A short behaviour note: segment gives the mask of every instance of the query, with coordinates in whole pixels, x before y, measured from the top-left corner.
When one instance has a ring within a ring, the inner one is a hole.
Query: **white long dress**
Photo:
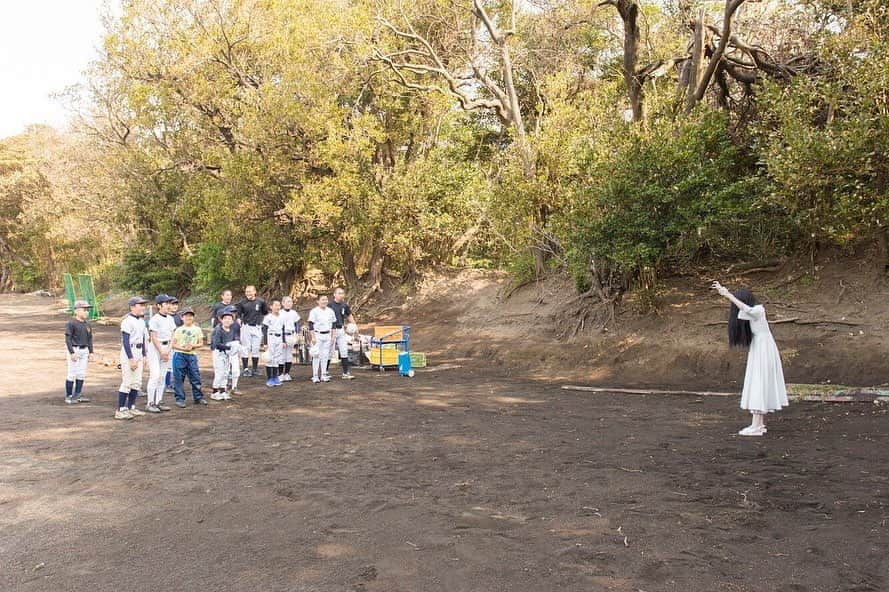
[[[778,410],[789,405],[786,390],[780,354],[775,341],[771,333],[763,305],[757,305],[752,307],[746,306],[739,311],[739,319],[750,321],[753,336],[749,350],[740,407],[749,411],[766,413]]]

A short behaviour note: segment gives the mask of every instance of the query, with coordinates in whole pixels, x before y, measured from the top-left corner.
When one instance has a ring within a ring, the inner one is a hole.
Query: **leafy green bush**
[[[223,250],[218,244],[211,242],[206,242],[199,245],[195,254],[191,259],[195,274],[192,291],[201,294],[216,294],[228,285],[228,278],[225,273],[225,256]]]
[[[734,144],[727,130],[727,119],[720,113],[706,112],[676,128],[669,122],[655,124],[649,132],[637,132],[627,127],[613,129],[590,154],[570,207],[559,221],[569,244],[568,255],[572,269],[585,269],[590,260],[598,260],[627,280],[644,279],[645,288],[663,271],[705,257],[740,258],[771,253],[785,248],[792,232],[781,213],[764,202],[769,186],[750,156]]]
[[[854,20],[844,34],[826,39],[820,51],[822,75],[817,77],[797,77],[788,85],[768,84],[759,102],[763,114],[759,129],[762,158],[772,183],[774,203],[788,210],[808,241],[844,244],[889,227],[889,105],[886,94],[889,83],[889,38],[884,23],[889,20],[889,8],[874,3],[873,20],[866,12]]]
[[[149,298],[156,294],[165,293],[176,294],[184,287],[189,285],[188,275],[178,254],[174,255],[167,249],[158,247],[152,250],[133,248],[124,253],[120,280],[122,287],[139,293]]]

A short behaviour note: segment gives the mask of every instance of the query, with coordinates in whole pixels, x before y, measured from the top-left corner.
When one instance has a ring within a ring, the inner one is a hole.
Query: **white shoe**
[[[330,382],[331,380],[331,379],[329,375],[323,375],[321,379],[322,382]]]
[[[232,398],[231,394],[228,392],[223,392],[219,394],[222,396],[222,400],[231,400]]]
[[[225,400],[225,393],[215,392],[210,395],[210,398],[213,400],[220,401]]]
[[[130,411],[126,409],[120,409],[115,412],[114,418],[122,420],[130,420],[134,418]]]
[[[766,433],[765,427],[755,427],[751,425],[739,431],[739,435],[744,436],[761,436]]]
[[[319,377],[314,376],[313,375],[312,380],[311,378],[312,382],[317,384],[318,383],[322,381],[318,378]]]
[[[342,378],[345,380],[353,380],[355,377],[350,373],[346,373],[342,375]]]
[[[287,382],[292,381],[292,377],[288,374],[290,373],[286,373],[279,377],[282,382]]]
[[[145,413],[134,406],[129,409],[129,413],[133,416],[143,416],[146,414]]]

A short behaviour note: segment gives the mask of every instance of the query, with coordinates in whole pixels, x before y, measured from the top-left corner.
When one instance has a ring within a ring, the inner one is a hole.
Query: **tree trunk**
[[[351,289],[355,289],[359,283],[359,279],[356,270],[354,256],[350,248],[342,247],[341,246],[343,263],[342,272],[347,285]]]
[[[634,1],[621,0],[618,5],[618,10],[623,21],[624,37],[623,74],[627,88],[628,96],[632,112],[632,121],[637,122],[644,120],[644,90],[642,81],[637,74],[638,57],[641,37],[638,25],[638,4]]]
[[[884,273],[889,271],[889,227],[884,227],[877,230],[876,239],[879,254],[878,259],[878,264],[880,267],[880,271]]]
[[[690,64],[686,80],[687,86],[685,111],[690,113],[696,102],[695,95],[701,76],[705,54],[705,37],[704,14],[703,10],[700,10],[694,22]]]
[[[723,23],[718,44],[714,49],[706,68],[701,74],[700,66],[695,71],[700,73],[695,87],[690,94],[686,106],[686,113],[690,112],[698,102],[702,100],[717,68],[720,64],[731,36],[732,19],[735,13],[746,0],[726,0],[726,6],[723,18]],[[699,64],[703,63],[704,28],[703,23],[703,14],[701,13],[695,27],[695,51],[699,40],[702,52],[693,54],[693,59],[700,58]],[[697,33],[700,25],[701,32]]]
[[[518,96],[515,86],[513,74],[513,68],[508,43],[508,38],[504,37],[500,43],[504,89],[507,93],[511,123],[516,136],[516,141],[523,167],[523,171],[526,179],[532,178],[534,174],[534,162],[533,157],[525,129]]]
[[[644,120],[644,82],[637,69],[641,37],[638,25],[638,17],[639,7],[636,0],[605,0],[598,5],[611,5],[616,8],[622,21],[624,33],[623,74],[632,114],[632,121],[637,122]]]
[[[365,278],[365,283],[369,288],[369,294],[381,288],[382,276],[382,271],[384,259],[384,250],[381,244],[377,243],[374,248]]]
[[[351,303],[352,309],[356,311],[362,307],[370,298],[373,294],[381,290],[383,270],[383,265],[385,257],[385,253],[382,245],[378,243],[374,245],[373,250],[367,271],[362,278],[366,289],[363,294]]]
[[[529,249],[534,260],[535,277],[539,278],[543,276],[546,270],[546,254],[541,245],[530,245]]]

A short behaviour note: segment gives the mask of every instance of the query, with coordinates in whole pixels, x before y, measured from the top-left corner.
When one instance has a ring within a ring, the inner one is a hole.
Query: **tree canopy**
[[[310,292],[318,278],[347,284],[367,298],[390,276],[407,278],[425,267],[442,263],[509,267],[521,279],[550,271],[571,273],[581,292],[607,302],[681,267],[716,260],[744,259],[861,240],[887,241],[889,155],[889,7],[879,0],[660,1],[454,0],[127,0],[120,15],[108,18],[101,59],[86,72],[83,84],[67,92],[77,120],[70,134],[37,128],[0,142],[0,289],[56,285],[64,269],[92,269],[108,284],[151,292],[211,291],[245,282],[288,293]]]

